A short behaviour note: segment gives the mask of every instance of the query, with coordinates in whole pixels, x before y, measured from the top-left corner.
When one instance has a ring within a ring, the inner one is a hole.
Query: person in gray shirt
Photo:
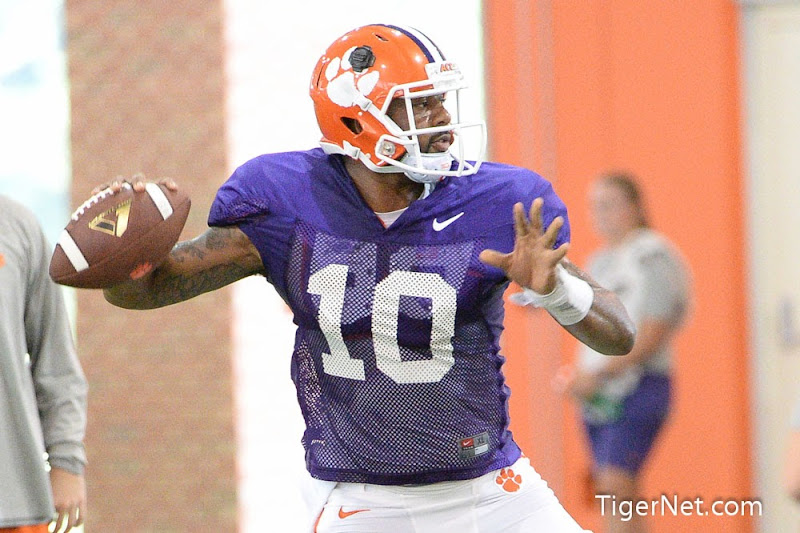
[[[557,387],[579,400],[585,428],[592,454],[592,472],[595,494],[615,496],[617,501],[635,501],[638,497],[640,471],[662,429],[670,407],[673,358],[672,342],[675,332],[684,324],[690,304],[690,276],[685,260],[667,238],[649,226],[641,192],[633,175],[615,172],[602,175],[592,187],[590,198],[594,223],[605,244],[590,257],[588,271],[597,281],[619,295],[637,329],[637,337],[633,348],[627,356],[610,358],[584,346],[580,346],[576,368],[564,367],[556,378]],[[628,521],[609,513],[605,513],[606,531],[612,533],[643,530],[642,517],[635,514]]]
[[[86,457],[83,443],[87,417],[87,384],[76,353],[61,288],[54,284],[48,274],[51,249],[33,213],[8,197],[0,195],[0,529],[30,533],[46,532],[54,519],[57,532],[64,526],[64,532],[83,523],[86,511],[86,490],[84,476]]]

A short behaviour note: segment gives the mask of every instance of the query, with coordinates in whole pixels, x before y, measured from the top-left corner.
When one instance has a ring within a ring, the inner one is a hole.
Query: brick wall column
[[[78,291],[77,343],[91,387],[87,445],[90,464],[87,474],[90,508],[87,531],[234,531],[236,526],[235,463],[231,370],[230,291],[224,290],[160,310],[141,312],[120,310],[106,303],[99,291]],[[131,0],[88,2],[66,0],[66,11],[72,130],[73,208],[86,198],[93,186],[116,176],[144,172],[149,178],[172,176],[192,197],[193,205],[183,239],[202,232],[214,192],[227,175],[225,139],[222,4],[218,2]]]

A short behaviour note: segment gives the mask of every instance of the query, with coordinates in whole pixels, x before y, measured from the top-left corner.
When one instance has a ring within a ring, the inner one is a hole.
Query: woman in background
[[[637,327],[637,338],[633,349],[627,356],[607,357],[584,346],[580,348],[577,367],[563,367],[556,377],[556,388],[580,401],[582,415],[592,454],[592,475],[596,494],[614,495],[617,503],[626,500],[635,501],[638,496],[640,471],[667,416],[670,404],[673,357],[671,343],[675,333],[684,321],[689,303],[689,286],[687,269],[681,255],[664,236],[650,228],[641,192],[634,175],[616,172],[601,175],[592,187],[590,194],[593,222],[604,243],[590,259],[587,271],[602,285],[617,293]],[[610,502],[606,502],[606,532],[643,532],[645,528],[642,517],[635,516],[627,522],[609,512]]]

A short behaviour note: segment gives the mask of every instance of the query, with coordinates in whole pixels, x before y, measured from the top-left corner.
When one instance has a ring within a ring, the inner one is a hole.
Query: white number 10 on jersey
[[[420,383],[432,383],[440,381],[454,365],[452,338],[454,334],[457,300],[456,290],[437,273],[394,271],[376,285],[373,292],[372,325],[373,344],[377,368],[397,383],[403,384]],[[330,375],[357,380],[365,380],[364,360],[351,358],[342,333],[342,320],[347,284],[348,265],[331,264],[316,272],[309,278],[308,293],[321,296],[317,320],[332,352],[322,354],[324,372]],[[401,296],[426,298],[431,300],[431,323],[430,347],[432,358],[423,360],[402,361],[397,337]]]

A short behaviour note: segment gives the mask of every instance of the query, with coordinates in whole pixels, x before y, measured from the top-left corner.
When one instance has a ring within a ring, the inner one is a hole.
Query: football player
[[[411,28],[380,24],[361,27],[338,38],[319,59],[309,88],[322,134],[321,149],[261,155],[239,167],[217,193],[204,235],[176,245],[167,261],[145,278],[105,289],[106,300],[125,308],[152,308],[180,302],[251,275],[264,275],[293,311],[297,330],[291,369],[306,427],[303,440],[308,471],[315,480],[320,505],[313,513],[317,532],[362,531],[560,532],[581,530],[523,456],[509,431],[508,388],[504,381],[499,343],[503,320],[503,294],[511,279],[525,288],[515,301],[543,307],[573,335],[604,354],[627,354],[634,342],[634,328],[619,300],[566,260],[570,232],[566,209],[548,181],[527,169],[464,158],[462,137],[472,129],[486,146],[484,124],[459,122],[458,97],[465,84],[459,69],[423,33]]]

